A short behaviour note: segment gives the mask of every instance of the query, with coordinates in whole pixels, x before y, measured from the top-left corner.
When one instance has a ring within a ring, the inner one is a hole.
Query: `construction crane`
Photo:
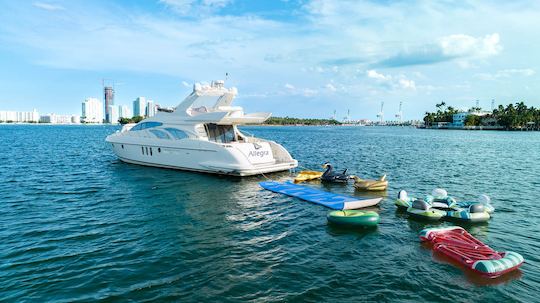
[[[399,109],[398,113],[394,116],[398,119],[399,124],[402,124],[403,120],[402,122],[402,101],[400,101],[399,105]]]
[[[346,116],[343,118],[344,122],[349,122],[350,120],[350,111],[348,108],[347,112],[347,116]]]
[[[381,101],[381,107],[380,111],[377,115],[377,116],[379,119],[380,124],[383,124],[384,120],[384,113],[383,109],[384,105],[384,101]]]

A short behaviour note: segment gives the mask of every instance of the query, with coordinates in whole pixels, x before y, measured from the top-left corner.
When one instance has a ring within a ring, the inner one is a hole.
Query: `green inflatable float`
[[[328,222],[338,225],[349,226],[354,226],[371,227],[376,226],[380,221],[379,214],[373,211],[349,210],[336,210],[328,213],[327,218]]]

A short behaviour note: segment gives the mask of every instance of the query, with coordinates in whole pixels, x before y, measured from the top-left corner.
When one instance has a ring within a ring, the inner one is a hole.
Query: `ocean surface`
[[[317,169],[326,161],[359,176],[375,178],[386,172],[390,186],[380,207],[381,224],[375,230],[347,229],[328,226],[326,220],[327,208],[263,190],[258,185],[265,177],[233,178],[132,165],[119,162],[103,139],[119,128],[111,126],[0,125],[0,296],[2,302],[152,301],[205,302],[269,302],[284,301],[303,302],[386,302],[539,302],[540,276],[540,132],[444,131],[394,127],[244,127],[247,132],[282,143],[304,168]],[[452,196],[471,200],[483,192],[491,196],[496,212],[487,224],[463,225],[469,232],[495,249],[519,252],[526,260],[520,271],[495,280],[480,279],[438,256],[419,242],[418,232],[425,227],[451,225],[456,223],[428,223],[412,220],[396,210],[393,201],[399,189],[406,189],[411,195],[423,195],[436,187],[446,188]],[[315,188],[362,197],[371,195],[354,191],[353,186],[312,184]],[[287,180],[292,176],[287,172],[267,176],[276,180]]]

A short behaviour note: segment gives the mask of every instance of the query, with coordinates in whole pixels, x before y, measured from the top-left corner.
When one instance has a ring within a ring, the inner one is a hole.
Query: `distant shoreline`
[[[50,125],[67,126],[118,126],[121,124],[112,124],[100,123],[102,124],[94,123],[29,123],[25,122],[9,123],[2,122],[0,125],[33,125],[37,126],[41,125],[45,125],[52,126]]]
[[[425,127],[427,126],[422,126],[417,128],[422,129],[445,130],[456,130],[479,131],[508,131],[512,132],[529,131],[540,131],[540,128],[536,127],[532,128],[523,127],[519,128],[507,128],[500,126],[475,126],[453,127],[447,127],[449,126],[441,127],[431,126]]]

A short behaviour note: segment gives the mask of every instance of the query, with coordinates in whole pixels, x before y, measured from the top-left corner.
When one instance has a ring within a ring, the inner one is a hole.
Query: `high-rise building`
[[[102,102],[95,98],[87,98],[82,104],[81,120],[86,123],[103,123],[104,116],[103,113],[103,107]]]
[[[105,121],[108,123],[116,123],[116,121],[112,119],[110,111],[109,111],[111,107],[110,106],[114,105],[114,91],[113,87],[108,86],[104,86],[104,96],[105,116]]]
[[[0,111],[0,122],[24,122],[35,123],[39,122],[40,117],[39,114],[36,109],[32,109],[34,110],[31,112],[27,112],[5,111]]]
[[[132,116],[128,106],[124,105],[118,105],[118,114],[120,118],[131,118]]]
[[[144,97],[139,97],[133,101],[133,116],[145,116],[146,112],[146,98]]]
[[[108,110],[109,112],[109,116],[110,122],[108,123],[116,124],[118,123],[119,117],[119,113],[118,106],[112,105],[110,105]]]
[[[146,116],[149,117],[153,117],[156,113],[156,106],[153,100],[149,100],[147,101],[146,112]]]

